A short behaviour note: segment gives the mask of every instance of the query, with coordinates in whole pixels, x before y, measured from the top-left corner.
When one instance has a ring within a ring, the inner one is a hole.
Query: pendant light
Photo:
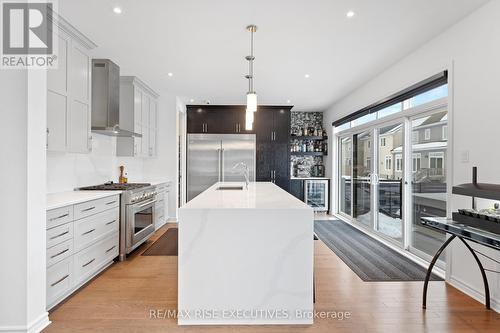
[[[246,96],[247,98],[245,130],[252,130],[254,117],[253,113],[257,111],[257,95],[255,91],[254,92],[253,81],[254,76],[253,69],[253,63],[255,59],[253,52],[254,50],[254,34],[257,30],[257,25],[250,25],[246,28],[250,33],[251,37],[250,44],[250,55],[244,58],[249,62],[249,73],[245,76],[248,80],[248,91]]]

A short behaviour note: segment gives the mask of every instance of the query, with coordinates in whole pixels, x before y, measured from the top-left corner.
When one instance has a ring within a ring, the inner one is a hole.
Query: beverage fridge
[[[255,134],[188,134],[187,139],[187,201],[191,200],[217,182],[244,182],[244,176],[239,172],[233,171],[233,166],[241,162],[245,163],[248,167],[249,171],[249,182],[255,182],[256,146],[256,138]]]
[[[329,179],[306,179],[304,182],[304,201],[316,211],[321,212],[327,212],[329,209]]]

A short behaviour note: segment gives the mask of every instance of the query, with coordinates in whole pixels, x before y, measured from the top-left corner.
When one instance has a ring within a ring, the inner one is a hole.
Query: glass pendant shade
[[[256,112],[257,110],[257,94],[254,92],[248,92],[247,95],[247,111]]]
[[[245,130],[250,131],[252,130],[254,119],[254,112],[247,109],[246,113],[245,124]]]

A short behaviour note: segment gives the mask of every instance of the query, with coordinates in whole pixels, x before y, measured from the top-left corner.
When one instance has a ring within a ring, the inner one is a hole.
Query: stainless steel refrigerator
[[[255,134],[188,134],[187,141],[187,201],[191,200],[217,182],[244,182],[244,177],[240,170],[234,170],[233,167],[240,162],[245,163],[249,169],[249,181],[255,182],[256,139]]]

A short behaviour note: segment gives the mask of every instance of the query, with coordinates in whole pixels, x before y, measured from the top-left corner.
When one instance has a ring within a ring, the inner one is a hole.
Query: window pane
[[[351,127],[353,127],[361,125],[371,121],[376,120],[377,116],[377,114],[376,113],[372,113],[361,117],[352,121],[351,122]]]
[[[402,111],[402,103],[398,103],[393,105],[392,105],[381,110],[380,110],[377,112],[378,116],[379,119],[393,114],[398,112]]]
[[[426,92],[411,98],[410,103],[412,108],[413,107],[418,106],[438,99],[443,98],[448,96],[448,86],[446,83],[445,85],[438,87]]]

